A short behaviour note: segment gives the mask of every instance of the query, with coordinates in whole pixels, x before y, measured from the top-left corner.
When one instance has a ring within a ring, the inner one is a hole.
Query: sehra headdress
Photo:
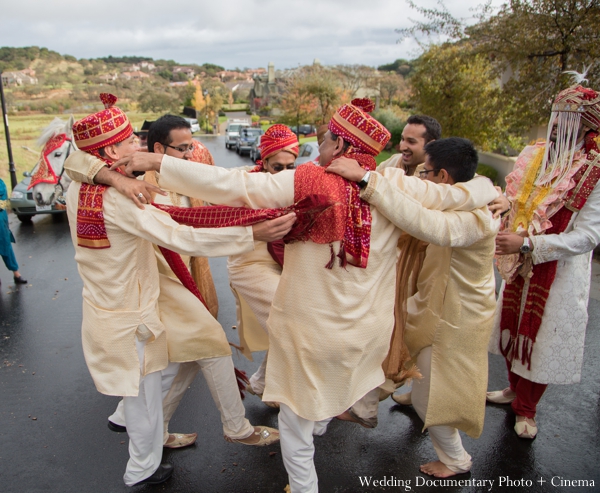
[[[545,152],[540,170],[535,182],[536,185],[547,185],[561,182],[569,172],[572,165],[575,153],[579,150],[576,143],[581,121],[595,132],[600,128],[600,93],[588,88],[584,88],[581,83],[585,81],[585,73],[579,74],[569,70],[575,77],[575,84],[559,93],[553,103],[551,116],[548,126]],[[555,121],[557,125],[556,143],[550,140]]]

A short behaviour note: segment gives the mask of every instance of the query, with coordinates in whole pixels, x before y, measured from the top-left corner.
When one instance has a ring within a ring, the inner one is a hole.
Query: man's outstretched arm
[[[196,163],[171,157],[166,155],[158,155],[150,153],[136,153],[117,162],[112,168],[121,166],[130,177],[135,172],[156,171],[160,172],[158,180],[159,185],[165,188],[190,197],[197,197],[213,204],[221,204],[240,207],[263,208],[284,207],[294,204],[294,171],[283,171],[275,175],[264,173],[249,173],[239,170],[230,170],[216,166],[200,166]]]

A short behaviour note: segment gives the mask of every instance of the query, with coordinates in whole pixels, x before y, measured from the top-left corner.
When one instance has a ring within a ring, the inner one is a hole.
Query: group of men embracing
[[[130,457],[123,480],[129,485],[162,483],[172,475],[171,465],[161,463],[163,447],[182,447],[194,443],[197,434],[170,433],[167,426],[184,392],[201,369],[221,416],[225,440],[249,445],[264,446],[279,441],[292,493],[318,492],[313,436],[325,434],[329,421],[336,417],[372,428],[377,425],[377,405],[410,377],[414,377],[411,393],[392,396],[400,405],[413,405],[428,431],[439,460],[421,466],[421,472],[442,478],[470,471],[473,461],[462,445],[459,429],[476,438],[482,433],[486,402],[511,403],[516,416],[515,432],[524,439],[537,434],[536,407],[547,384],[579,382],[587,315],[591,252],[600,241],[600,158],[599,154],[600,94],[578,85],[557,95],[546,141],[526,147],[508,178],[505,196],[486,178],[476,175],[479,155],[469,140],[455,137],[442,139],[440,125],[428,116],[412,116],[404,129],[399,154],[377,167],[375,159],[391,138],[387,129],[369,114],[374,108],[370,100],[355,100],[336,109],[320,145],[318,162],[293,167],[299,142],[287,127],[275,124],[261,138],[261,161],[253,170],[215,167],[182,118],[166,114],[149,127],[147,152],[140,152],[132,127],[112,95],[100,95],[106,108],[75,123],[74,134],[79,151],[70,156],[64,167],[75,181],[68,191],[67,207],[80,275],[84,280],[82,337],[86,362],[99,392],[124,398],[109,419],[109,428],[128,432]],[[279,410],[279,430],[250,424],[245,417],[228,342],[216,318],[217,302],[205,257],[229,256],[230,281],[238,303],[238,323],[250,348],[253,344],[252,326],[258,327],[268,356],[245,388]],[[506,357],[510,385],[506,390],[486,393],[488,346]],[[496,302],[494,255],[505,282]]]

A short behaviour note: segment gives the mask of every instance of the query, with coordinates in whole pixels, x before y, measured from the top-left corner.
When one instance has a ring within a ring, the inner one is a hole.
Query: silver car
[[[34,200],[32,191],[28,189],[31,178],[31,172],[24,172],[25,179],[18,183],[16,187],[12,191],[10,198],[11,209],[22,223],[30,223],[34,215],[39,214],[66,214],[66,208],[60,200],[50,205],[38,206]]]
[[[319,147],[317,141],[312,141],[301,144],[298,156],[295,161],[295,166],[311,161],[315,161],[319,154]]]

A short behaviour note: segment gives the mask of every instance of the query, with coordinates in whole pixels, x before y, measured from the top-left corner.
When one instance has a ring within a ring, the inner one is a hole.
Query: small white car
[[[200,131],[200,128],[199,123],[197,119],[189,118],[183,118],[190,124],[191,128],[191,132],[194,133]]]

